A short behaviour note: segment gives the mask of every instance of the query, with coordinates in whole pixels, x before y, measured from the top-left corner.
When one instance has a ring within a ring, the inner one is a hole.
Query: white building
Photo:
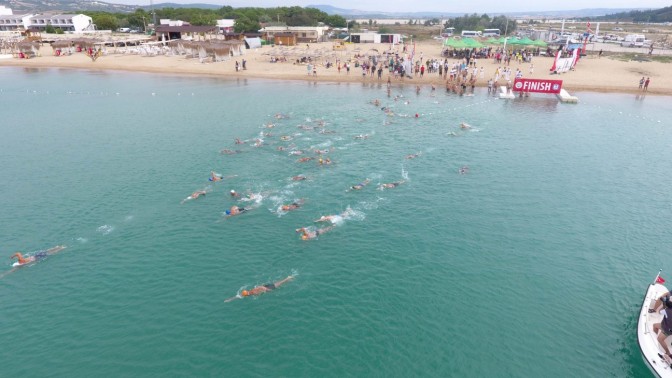
[[[164,19],[160,19],[160,25],[165,26],[171,26],[175,27],[186,26],[190,25],[189,23],[181,20]]]
[[[0,16],[9,16],[13,15],[13,13],[11,9],[4,6],[0,5]]]
[[[36,29],[42,31],[49,25],[62,30],[76,32],[91,31],[95,30],[95,26],[92,22],[92,18],[88,16],[81,14],[76,15],[72,14],[40,15],[27,14],[25,15],[0,15],[0,30],[5,30],[7,31],[24,29],[22,30]]]
[[[364,33],[350,33],[350,42],[355,43],[376,43],[397,44],[401,42],[401,34],[380,34],[373,32],[368,32]]]
[[[216,20],[216,25],[219,29],[219,33],[225,34],[226,33],[230,33],[234,32],[234,29],[235,19],[219,19],[221,20]]]
[[[267,26],[259,30],[259,32],[265,34],[267,38],[272,38],[277,33],[291,33],[295,35],[298,43],[317,42],[326,41],[326,33],[329,29],[329,27],[325,26],[306,27],[302,26]]]
[[[27,15],[4,15],[0,16],[0,30],[5,31],[15,31],[21,29],[27,30],[30,26],[30,20],[33,15],[28,13]]]

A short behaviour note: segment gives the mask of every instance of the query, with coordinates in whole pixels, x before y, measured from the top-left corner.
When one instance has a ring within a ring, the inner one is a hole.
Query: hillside
[[[648,22],[657,23],[672,22],[672,6],[651,10],[636,10],[605,15],[598,20],[609,20],[633,22]]]

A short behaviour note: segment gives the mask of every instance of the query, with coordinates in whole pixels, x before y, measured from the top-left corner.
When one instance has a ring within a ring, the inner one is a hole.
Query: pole
[[[508,25],[509,19],[507,18],[505,29],[505,31],[504,35],[505,39],[503,49],[504,49],[504,53],[506,53],[506,46],[508,39]]]

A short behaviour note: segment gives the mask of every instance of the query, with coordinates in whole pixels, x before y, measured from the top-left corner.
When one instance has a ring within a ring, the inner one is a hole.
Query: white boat
[[[641,307],[637,328],[637,332],[638,342],[642,356],[646,364],[656,377],[668,377],[672,378],[672,372],[671,361],[666,361],[665,357],[665,352],[657,339],[657,335],[653,330],[653,325],[661,322],[663,316],[660,312],[649,313],[649,309],[653,308],[657,299],[662,295],[669,291],[663,284],[659,283],[659,274],[651,285],[649,285]],[[671,350],[672,336],[668,336],[665,341]]]

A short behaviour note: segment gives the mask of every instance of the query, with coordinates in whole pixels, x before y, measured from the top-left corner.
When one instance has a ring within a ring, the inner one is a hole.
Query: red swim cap
[[[249,292],[247,290],[243,290],[241,293],[244,297],[249,295]]]

